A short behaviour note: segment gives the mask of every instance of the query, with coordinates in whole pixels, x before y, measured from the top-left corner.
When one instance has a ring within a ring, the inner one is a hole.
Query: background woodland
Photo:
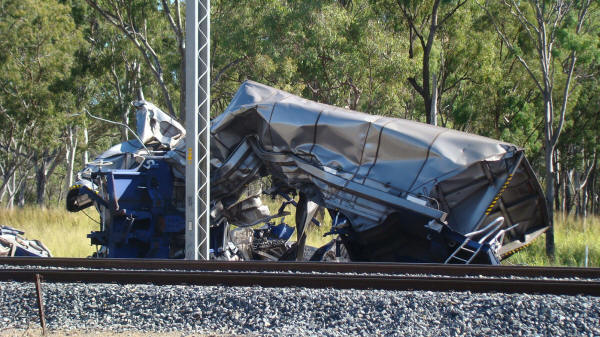
[[[552,209],[581,217],[600,213],[600,138],[600,2],[596,0],[569,1],[403,0],[305,0],[212,0],[211,5],[211,111],[214,117],[224,110],[240,84],[248,78],[313,100],[374,114],[411,119],[507,141],[524,148],[542,184]],[[184,122],[185,0],[0,0],[0,208],[22,207],[30,204],[45,207],[61,205],[78,169],[110,146],[132,137],[122,128],[89,118],[86,113],[136,126],[131,102],[143,97]]]

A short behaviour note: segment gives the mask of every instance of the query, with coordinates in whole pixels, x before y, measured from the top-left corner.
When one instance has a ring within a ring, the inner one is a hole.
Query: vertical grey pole
[[[210,38],[210,0],[187,0],[186,5],[186,127],[187,160],[186,165],[186,229],[185,258],[192,260],[209,260],[209,215],[210,203],[209,187],[210,121],[210,62],[209,58]]]

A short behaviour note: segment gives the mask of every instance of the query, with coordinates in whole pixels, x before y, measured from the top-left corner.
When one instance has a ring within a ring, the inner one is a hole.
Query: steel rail
[[[70,258],[49,258],[12,257],[8,258],[0,258],[0,265],[102,269],[125,269],[213,271],[299,272],[342,273],[352,273],[411,274],[429,274],[449,276],[523,277],[600,279],[600,268],[555,267],[501,266],[479,265],[418,264],[357,262],[347,263],[307,262],[229,261],[154,260],[150,259],[92,259]]]
[[[174,285],[202,285],[284,287],[331,288],[342,289],[375,289],[398,290],[443,291],[498,292],[505,293],[530,293],[569,295],[583,295],[600,296],[600,281],[526,279],[477,278],[467,277],[403,277],[399,275],[307,274],[251,272],[143,271],[48,269],[0,269],[0,281],[33,282],[38,274],[45,282],[62,283],[70,283],[74,282],[93,283],[141,284]]]

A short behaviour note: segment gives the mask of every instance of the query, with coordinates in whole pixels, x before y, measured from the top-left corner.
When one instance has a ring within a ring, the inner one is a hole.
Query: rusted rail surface
[[[37,274],[41,275],[45,282],[53,282],[68,283],[73,282],[135,284],[156,284],[160,285],[171,284],[242,286],[331,288],[342,289],[376,289],[399,290],[458,291],[515,293],[529,293],[600,296],[600,281],[528,279],[519,279],[459,277],[420,277],[396,275],[342,274],[281,273],[265,272],[149,271],[100,270],[45,269],[0,269],[0,281],[32,282]]]
[[[274,262],[252,261],[235,262],[229,261],[204,261],[170,260],[128,259],[86,259],[64,258],[14,258],[0,258],[0,265],[101,269],[175,270],[203,271],[274,272],[317,272],[321,273],[402,274],[430,274],[446,276],[527,277],[552,278],[571,278],[594,279],[600,280],[600,268],[555,267],[501,266],[479,265],[416,264],[388,263],[335,263],[313,262]]]

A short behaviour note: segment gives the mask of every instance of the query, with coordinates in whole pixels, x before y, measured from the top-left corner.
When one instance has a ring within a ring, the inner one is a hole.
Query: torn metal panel
[[[138,101],[133,104],[136,108],[137,133],[143,144],[149,143],[156,141],[167,147],[172,148],[181,140],[185,138],[185,128],[173,118],[162,111],[150,102],[144,101]]]
[[[11,227],[2,225],[0,228],[0,257],[28,257],[26,256],[35,257],[50,257],[52,256],[49,249],[39,240],[30,240],[23,237],[25,232]]]

